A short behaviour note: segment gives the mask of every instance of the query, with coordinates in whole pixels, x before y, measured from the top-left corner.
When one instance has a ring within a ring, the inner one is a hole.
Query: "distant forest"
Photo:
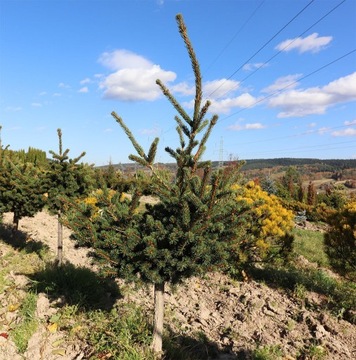
[[[241,169],[243,171],[255,170],[268,168],[296,166],[297,167],[308,166],[314,168],[314,171],[319,171],[323,172],[328,171],[334,172],[335,171],[340,171],[346,169],[356,169],[356,159],[326,159],[326,160],[306,158],[275,158],[271,159],[260,159],[240,160],[236,160],[244,163]],[[133,163],[126,163],[124,164],[111,164],[114,168],[126,172],[141,168]],[[176,165],[173,163],[160,163],[155,165],[157,165],[167,169],[174,170]],[[231,162],[225,161],[222,163],[218,161],[213,161],[212,164],[213,168],[217,168],[220,166],[226,166]],[[110,165],[102,166],[99,168],[105,168]]]
[[[244,170],[250,170],[257,169],[270,168],[278,166],[280,167],[299,166],[304,166],[306,165],[316,167],[320,171],[339,171],[345,169],[351,169],[356,168],[356,159],[329,159],[325,160],[305,158],[275,158],[273,159],[256,159],[246,160],[242,168]]]

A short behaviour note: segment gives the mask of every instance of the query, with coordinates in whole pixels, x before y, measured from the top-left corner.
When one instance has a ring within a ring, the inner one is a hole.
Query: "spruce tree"
[[[73,159],[69,158],[68,154],[70,150],[68,148],[63,152],[62,143],[62,133],[61,129],[57,129],[59,144],[59,152],[57,153],[51,150],[49,151],[53,158],[49,162],[49,168],[47,180],[48,205],[49,211],[58,216],[58,246],[57,259],[58,265],[61,265],[63,261],[63,227],[61,219],[64,209],[64,205],[67,199],[83,196],[89,192],[91,187],[91,182],[93,179],[90,175],[89,166],[77,163],[85,156],[85,152],[83,152],[77,157]]]
[[[0,137],[0,213],[7,212],[13,212],[13,231],[18,230],[19,222],[21,218],[27,216],[32,217],[44,207],[45,203],[45,199],[44,195],[46,191],[44,186],[45,178],[44,170],[30,162],[26,161],[26,157],[23,157],[21,151],[11,151],[7,148],[3,148]]]
[[[14,214],[13,220],[14,230],[18,229],[20,218],[27,216],[32,217],[38,212],[42,210],[45,204],[45,176],[44,171],[30,163],[14,162],[7,158],[2,165],[0,180],[0,203],[4,204],[5,210]]]
[[[178,27],[188,52],[195,77],[195,95],[193,116],[189,115],[173,96],[169,89],[158,79],[157,84],[178,113],[175,118],[179,144],[178,148],[166,147],[166,151],[175,160],[177,170],[173,181],[167,177],[162,177],[161,172],[156,169],[154,162],[159,139],[155,139],[146,154],[122,119],[114,111],[112,114],[130,140],[137,154],[128,156],[133,161],[147,168],[151,173],[151,192],[159,200],[157,204],[146,206],[146,211],[142,212],[136,211],[141,189],[136,190],[131,201],[118,192],[113,198],[104,193],[95,204],[100,210],[93,213],[93,207],[84,203],[77,206],[67,220],[79,245],[92,246],[94,258],[107,267],[108,272],[133,281],[139,280],[154,285],[154,300],[155,304],[154,319],[153,350],[159,354],[162,349],[164,298],[164,290],[167,283],[174,284],[192,276],[198,276],[212,270],[226,266],[230,257],[231,244],[238,239],[238,224],[239,214],[232,188],[238,177],[238,166],[231,170],[222,169],[213,173],[210,161],[201,161],[210,134],[218,119],[218,115],[213,115],[210,119],[206,118],[211,101],[202,102],[202,80],[198,62],[181,15],[176,16]]]

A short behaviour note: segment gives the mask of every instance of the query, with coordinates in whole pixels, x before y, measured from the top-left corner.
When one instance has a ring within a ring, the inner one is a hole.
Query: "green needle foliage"
[[[67,218],[68,224],[74,231],[74,237],[80,245],[91,246],[94,250],[94,257],[108,267],[108,272],[130,280],[139,280],[155,285],[155,321],[153,347],[156,352],[160,352],[162,347],[163,313],[163,293],[165,283],[178,283],[184,279],[226,266],[229,263],[231,244],[238,240],[238,230],[239,212],[232,188],[238,177],[238,166],[212,173],[210,161],[201,161],[210,134],[218,119],[217,114],[206,120],[210,102],[202,103],[202,89],[200,68],[181,15],[177,15],[176,20],[190,58],[195,77],[195,98],[194,113],[191,117],[177,101],[161,81],[157,79],[157,84],[178,113],[176,118],[179,146],[175,149],[168,146],[165,150],[173,157],[178,167],[173,181],[163,176],[153,167],[159,139],[154,140],[146,154],[122,119],[114,111],[112,114],[130,140],[137,154],[128,156],[131,160],[149,169],[151,173],[151,193],[160,200],[156,205],[148,205],[145,212],[137,212],[140,189],[135,192],[131,201],[123,198],[122,194],[111,195],[105,191],[95,199],[95,206],[101,210],[95,212],[90,202],[77,205],[76,210]]]
[[[49,162],[49,167],[47,180],[48,192],[48,208],[50,212],[58,216],[58,257],[57,255],[58,264],[61,265],[63,260],[63,227],[61,221],[61,217],[65,209],[64,208],[65,201],[70,198],[78,198],[85,195],[90,191],[92,179],[91,169],[89,166],[77,163],[85,156],[85,152],[83,152],[76,158],[72,159],[68,157],[69,149],[63,151],[62,146],[62,132],[60,128],[57,131],[59,142],[59,154],[51,150],[49,151],[53,158]]]
[[[44,170],[32,163],[27,161],[16,152],[8,150],[8,148],[3,148],[0,141],[0,213],[5,212],[13,212],[14,216],[13,220],[14,230],[18,229],[19,222],[21,218],[27,216],[32,217],[44,207],[45,203],[45,175]]]
[[[14,214],[13,222],[15,231],[18,229],[19,221],[21,218],[27,216],[32,217],[38,212],[42,210],[45,204],[45,175],[42,170],[30,163],[18,163],[12,162],[9,158],[2,166],[0,178],[0,203],[4,204],[6,211],[13,212]]]

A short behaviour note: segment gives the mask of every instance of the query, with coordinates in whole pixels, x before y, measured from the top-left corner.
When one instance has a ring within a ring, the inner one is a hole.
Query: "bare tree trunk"
[[[19,226],[19,218],[17,214],[15,213],[17,212],[14,212],[13,221],[13,232],[16,232],[18,230]]]
[[[162,340],[163,330],[164,308],[164,281],[163,283],[154,285],[154,319],[153,340],[152,347],[154,351],[157,355],[160,355],[162,351]]]
[[[59,266],[61,266],[63,262],[63,226],[60,220],[61,218],[61,212],[59,209],[58,216],[58,244],[57,251],[58,249],[57,256],[57,261]]]

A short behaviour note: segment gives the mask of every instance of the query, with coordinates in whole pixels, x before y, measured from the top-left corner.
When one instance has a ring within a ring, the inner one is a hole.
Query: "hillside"
[[[119,280],[115,281],[121,296],[117,296],[114,290],[106,290],[101,293],[105,301],[98,305],[85,306],[93,294],[99,294],[98,289],[88,287],[96,273],[87,257],[85,249],[76,249],[69,239],[70,232],[65,229],[64,254],[68,262],[64,269],[68,274],[59,275],[43,262],[53,260],[56,244],[56,219],[43,211],[32,218],[21,219],[19,236],[15,244],[4,226],[0,241],[1,265],[0,300],[1,305],[0,322],[0,359],[62,360],[77,359],[150,359],[148,350],[142,353],[140,349],[146,347],[148,326],[143,323],[152,317],[151,288],[136,289]],[[202,279],[193,278],[174,288],[166,290],[166,337],[167,359],[221,359],[327,359],[338,360],[353,359],[356,352],[354,340],[356,336],[356,327],[330,311],[331,298],[320,291],[321,284],[313,286],[290,284],[291,288],[267,286],[268,282],[262,282],[246,277],[244,281],[234,279],[222,274],[211,273]],[[17,336],[22,333],[18,329],[25,324],[36,324],[26,344],[22,344],[23,355],[19,354]],[[28,299],[29,289],[36,288],[36,293],[30,296],[34,301],[33,317],[28,321],[23,310],[24,299]],[[131,319],[130,327],[120,328],[117,322],[103,329],[105,323],[111,324],[109,318],[121,314],[119,320],[125,318]],[[298,265],[312,273],[318,267],[299,256]],[[111,350],[103,345],[122,338],[128,331],[130,340],[120,345],[117,341]],[[114,349],[131,349],[130,356],[122,357],[113,354]],[[132,309],[142,309],[144,317],[131,317]],[[86,270],[86,281],[74,281]],[[11,221],[11,214],[6,214],[5,222]],[[286,274],[276,272],[275,276],[283,278]],[[178,357],[183,353],[194,355]],[[69,282],[72,288],[66,290]],[[335,277],[328,271],[324,273]],[[116,328],[120,335],[115,335]]]
[[[264,159],[236,160],[244,163],[241,169],[244,172],[252,170],[277,169],[284,169],[290,166],[294,166],[299,169],[306,168],[313,172],[333,172],[345,170],[356,170],[356,159],[323,159],[325,160],[306,158],[274,158],[272,159]],[[142,168],[139,166],[132,163],[122,163],[118,164],[111,164],[114,168],[123,172],[132,172]],[[159,163],[155,165],[173,171],[175,171],[176,163]],[[225,166],[229,164],[229,161],[225,161],[221,162],[217,161],[213,161],[212,164],[213,168],[217,168],[220,166]],[[100,166],[97,168],[107,168],[109,165]]]

